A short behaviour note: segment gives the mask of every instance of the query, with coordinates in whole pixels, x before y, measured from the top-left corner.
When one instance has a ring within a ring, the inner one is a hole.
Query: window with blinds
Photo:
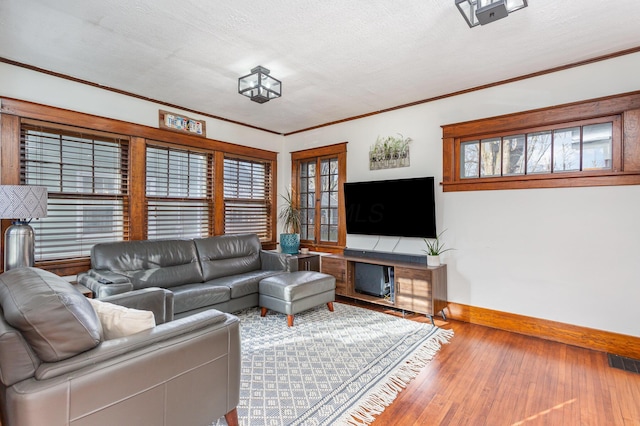
[[[212,234],[212,228],[213,192],[212,188],[213,182],[213,157],[211,153],[160,146],[147,146],[146,153],[146,186],[148,234],[148,239],[187,238],[201,238]]]
[[[256,233],[262,241],[271,239],[272,229],[271,225],[272,193],[271,185],[272,175],[270,162],[233,158],[224,158],[224,187],[225,233],[231,234],[238,233]]]
[[[38,123],[26,122],[21,127],[21,179],[23,184],[45,186],[48,190],[48,217],[32,221],[31,225],[35,232],[35,261],[46,261],[89,256],[91,247],[96,243],[127,240],[129,236],[128,191],[128,139],[114,135],[95,133],[86,133],[80,129],[68,128],[49,128]]]

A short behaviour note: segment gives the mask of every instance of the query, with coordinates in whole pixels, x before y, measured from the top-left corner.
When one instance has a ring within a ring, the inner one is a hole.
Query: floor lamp
[[[42,218],[47,216],[47,188],[42,186],[14,185],[0,185],[0,219],[14,219],[13,224],[5,230],[4,247],[4,272],[15,268],[34,266],[34,259],[35,235],[33,229],[29,224],[32,218]]]

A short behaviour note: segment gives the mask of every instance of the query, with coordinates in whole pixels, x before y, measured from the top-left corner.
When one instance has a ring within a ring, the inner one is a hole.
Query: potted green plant
[[[282,203],[278,217],[282,224],[284,232],[280,234],[280,248],[283,253],[292,254],[298,254],[300,242],[301,212],[297,205],[293,192],[287,189],[286,193],[281,195],[283,205]]]
[[[451,250],[455,250],[452,248],[445,248],[445,244],[439,239],[446,230],[444,230],[433,239],[424,239],[427,249],[422,250],[427,254],[427,266],[440,266],[440,255],[445,252]]]

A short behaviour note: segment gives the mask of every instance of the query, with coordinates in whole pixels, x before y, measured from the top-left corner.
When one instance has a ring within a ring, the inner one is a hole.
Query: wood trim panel
[[[636,172],[640,171],[640,143],[634,143],[640,140],[640,109],[627,110],[623,115],[623,157],[624,171],[629,172]]]
[[[16,184],[20,184],[20,144],[11,143],[11,141],[20,140],[20,122],[19,118],[11,115],[0,114],[0,184],[7,185]],[[0,221],[0,238],[3,242],[6,230],[11,224],[11,220],[4,219]],[[0,265],[4,272],[4,244],[2,241],[0,252]]]
[[[291,152],[291,187],[294,194],[298,194],[300,177],[299,172],[301,162],[314,160],[318,162],[318,171],[319,169],[319,161],[325,158],[338,158],[338,183],[339,187],[338,196],[338,210],[339,214],[338,221],[338,236],[336,244],[324,241],[317,241],[304,240],[300,243],[305,247],[313,251],[318,251],[334,253],[341,253],[346,243],[346,225],[344,192],[342,189],[346,181],[347,165],[347,142],[346,142]],[[320,231],[320,225],[319,221],[316,225],[316,236]],[[316,187],[320,187],[318,182]],[[317,204],[315,209],[319,208]]]
[[[129,239],[138,240],[147,238],[146,232],[147,226],[145,183],[146,146],[148,142],[213,151],[223,159],[225,153],[240,157],[270,161],[273,174],[273,188],[275,188],[278,152],[245,146],[189,135],[185,135],[170,131],[35,103],[9,98],[0,98],[0,184],[20,184],[20,129],[23,122],[51,124],[52,128],[71,128],[75,131],[79,128],[87,128],[94,134],[118,135],[129,140],[129,196],[127,200],[129,213]],[[77,258],[77,259],[36,262],[37,266],[61,275],[73,275],[90,268],[90,258]],[[215,223],[216,235],[224,232],[223,216],[216,216]],[[222,182],[222,160],[216,169],[218,182]],[[9,220],[1,220],[2,234],[10,224]],[[272,241],[265,242],[266,247],[275,248],[275,236]],[[224,202],[216,203],[216,208],[221,208],[224,214]]]
[[[10,98],[1,98],[0,113],[14,115],[27,118],[79,127],[107,132],[133,136],[174,144],[206,148],[212,150],[219,150],[224,152],[273,160],[277,160],[277,152],[210,139],[206,139],[199,136],[188,135],[123,121],[49,106]]]
[[[540,109],[443,126],[443,179],[442,184],[444,192],[461,191],[515,189],[632,185],[640,184],[640,131],[638,130],[640,121],[640,91]],[[466,141],[541,130],[550,130],[557,126],[570,125],[582,125],[612,121],[612,164],[610,170],[589,170],[566,173],[551,173],[465,179],[461,178],[461,144]]]
[[[614,354],[635,359],[640,359],[640,337],[626,335],[553,321],[487,309],[449,302],[447,311],[449,318],[517,333],[585,348]]]
[[[626,111],[640,108],[640,91],[634,92],[548,107],[471,121],[445,125],[441,126],[443,130],[443,138],[472,138],[478,135],[484,135],[488,133],[488,127],[491,133],[500,133],[516,131],[523,129],[553,125],[555,124],[621,114]]]
[[[347,142],[341,142],[343,143],[334,144],[320,147],[297,151],[291,152],[291,157],[292,161],[295,161],[305,159],[330,155],[335,155],[343,152],[347,152]]]
[[[147,238],[147,215],[145,185],[146,183],[146,141],[144,138],[132,137],[129,144],[129,174],[130,178],[129,183],[129,212],[130,216],[129,233],[131,240],[143,240]]]
[[[224,214],[225,210],[224,195],[224,191],[214,191],[214,222],[213,227],[215,235],[220,235],[224,233]],[[214,180],[216,187],[220,182],[224,182],[224,152],[216,152],[214,155]]]

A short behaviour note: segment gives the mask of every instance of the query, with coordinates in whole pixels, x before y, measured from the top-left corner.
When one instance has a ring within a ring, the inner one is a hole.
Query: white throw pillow
[[[94,299],[88,299],[96,312],[102,325],[104,339],[109,340],[134,334],[147,329],[153,328],[156,324],[153,312],[129,308]]]

